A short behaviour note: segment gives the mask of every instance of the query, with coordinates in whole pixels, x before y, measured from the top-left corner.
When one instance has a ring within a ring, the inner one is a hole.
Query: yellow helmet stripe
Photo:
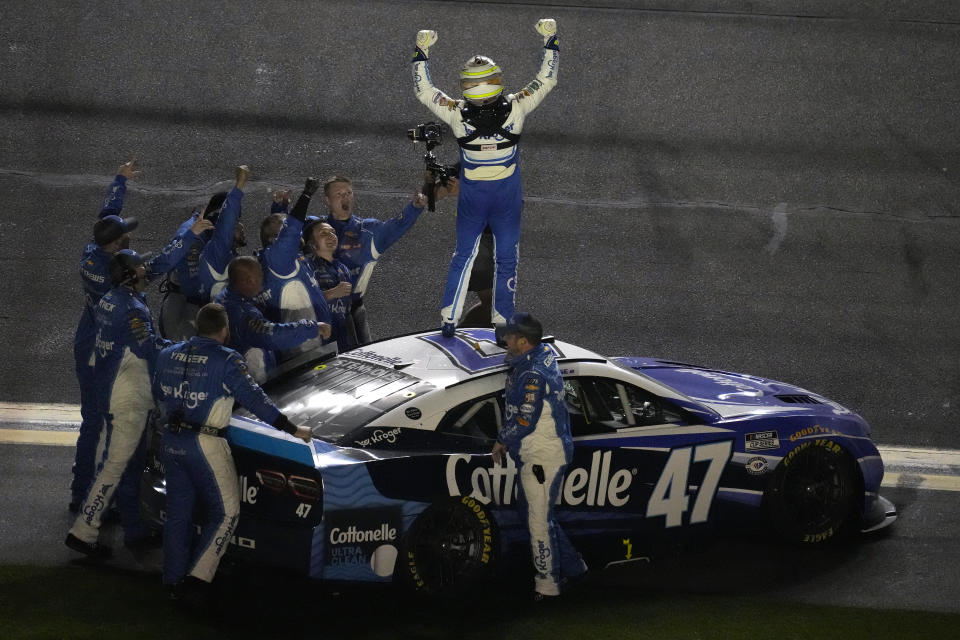
[[[462,76],[481,76],[492,75],[500,72],[499,66],[495,65],[493,67],[484,70],[472,72],[464,70],[461,73]]]
[[[464,95],[472,98],[485,98],[494,96],[500,94],[502,91],[502,87],[499,87],[495,90],[487,93],[479,94],[475,92],[471,89],[464,90]]]

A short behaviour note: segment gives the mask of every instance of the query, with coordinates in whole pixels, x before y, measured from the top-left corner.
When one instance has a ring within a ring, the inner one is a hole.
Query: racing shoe
[[[103,545],[98,542],[92,543],[88,543],[81,540],[71,533],[68,533],[65,542],[66,546],[73,550],[86,555],[92,558],[106,558],[111,556],[112,552],[110,547]]]
[[[444,322],[441,327],[441,330],[443,337],[450,338],[454,337],[456,330],[456,326],[454,323],[450,323]]]
[[[560,599],[559,595],[549,595],[534,591],[532,598],[533,603],[544,606],[550,606],[551,603],[557,603]]]
[[[208,611],[212,600],[212,594],[211,585],[193,576],[188,576],[176,584],[167,586],[169,601],[189,612],[198,614]]]

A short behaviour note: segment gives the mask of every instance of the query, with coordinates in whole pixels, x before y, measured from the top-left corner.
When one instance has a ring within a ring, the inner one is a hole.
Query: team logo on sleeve
[[[148,338],[149,338],[149,331],[145,322],[140,318],[136,316],[131,316],[129,323],[130,330],[135,340],[141,342]]]

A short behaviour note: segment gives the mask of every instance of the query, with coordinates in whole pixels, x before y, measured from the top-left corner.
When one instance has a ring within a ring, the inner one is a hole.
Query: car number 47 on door
[[[687,493],[689,471],[692,463],[710,462],[702,481],[696,491],[696,495],[689,521],[690,524],[705,522],[723,470],[732,453],[732,440],[689,447],[679,448],[672,450],[648,502],[646,517],[666,516],[665,526],[669,528],[681,525],[684,513],[688,510],[691,496]]]

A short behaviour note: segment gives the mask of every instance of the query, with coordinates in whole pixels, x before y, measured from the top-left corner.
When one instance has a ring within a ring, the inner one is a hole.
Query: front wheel
[[[459,497],[429,506],[417,519],[405,537],[400,571],[404,572],[404,582],[416,592],[432,595],[459,595],[490,576],[495,563],[499,545],[497,528],[485,504],[471,497]]]
[[[819,544],[836,538],[853,518],[859,487],[851,460],[841,446],[828,438],[805,442],[789,452],[784,458],[776,470],[766,494],[767,509],[775,527],[784,538],[791,542]]]

